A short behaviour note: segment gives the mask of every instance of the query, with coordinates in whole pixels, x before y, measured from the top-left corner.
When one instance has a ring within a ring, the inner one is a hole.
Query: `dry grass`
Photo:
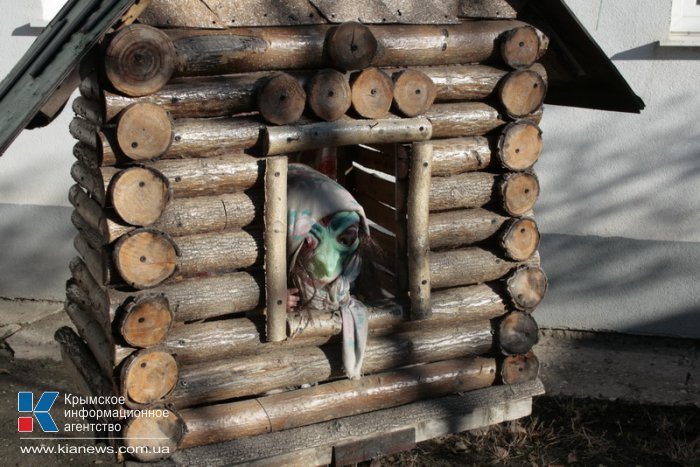
[[[647,406],[608,401],[542,397],[535,400],[532,415],[523,419],[471,432],[447,436],[419,444],[415,450],[380,459],[379,463],[384,466],[396,465],[421,467],[502,465],[536,467],[553,466],[700,466],[700,410],[693,408]]]

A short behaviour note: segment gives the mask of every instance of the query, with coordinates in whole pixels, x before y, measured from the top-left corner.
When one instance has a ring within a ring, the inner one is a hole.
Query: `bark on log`
[[[500,321],[497,332],[497,338],[498,344],[502,352],[506,355],[521,355],[525,354],[537,343],[538,337],[538,327],[536,322],[530,315],[520,312],[512,312]]]
[[[352,103],[351,90],[347,77],[338,71],[331,69],[325,69],[319,71],[311,77],[307,85],[307,102],[309,107],[314,114],[321,119],[327,121],[333,121],[337,120],[345,114],[349,109]]]
[[[508,385],[521,383],[537,379],[539,372],[539,360],[531,350],[525,355],[514,355],[505,357],[501,365],[500,375],[503,383]]]
[[[453,103],[433,105],[423,116],[429,120],[433,127],[432,138],[448,138],[483,135],[497,128],[505,123],[497,109],[481,102],[463,102],[459,103]]]
[[[178,272],[186,277],[199,273],[212,272],[224,272],[256,265],[262,264],[264,246],[261,232],[234,231],[216,233],[208,233],[182,237],[178,237],[176,242],[180,252],[177,261]]]
[[[323,381],[333,376],[342,376],[342,356],[336,343],[328,348],[304,347],[291,352],[286,349],[271,350],[258,354],[182,367],[179,384],[168,400],[179,408],[204,403],[262,393],[270,390],[292,386]],[[362,373],[368,374],[408,365],[483,354],[491,348],[493,341],[490,322],[469,320],[458,322],[451,320],[447,322],[423,324],[422,328],[389,336],[375,336],[368,339]]]
[[[174,198],[179,198],[220,195],[235,192],[241,192],[252,188],[263,181],[264,161],[253,157],[238,153],[227,155],[201,159],[162,160],[150,162],[143,165],[159,172],[167,179]]]
[[[143,292],[138,291],[132,292],[118,290],[113,288],[105,289],[96,282],[84,262],[77,258],[70,265],[72,275],[89,295],[94,307],[101,311],[104,327],[111,330],[112,322],[117,319],[123,306],[148,294],[161,294],[167,298],[175,319],[177,322],[201,320],[256,309],[262,302],[263,278],[259,275],[253,275],[243,272],[235,272],[211,277],[195,278],[175,281]]]
[[[429,234],[429,202],[431,178],[432,142],[413,143],[411,154],[411,167],[409,177],[407,216],[407,226],[409,295],[411,302],[411,317],[414,321],[431,317],[430,298],[431,282],[429,257],[430,253]]]
[[[144,348],[154,346],[164,341],[170,330],[174,317],[166,296],[158,294],[147,294],[135,300],[124,307],[123,316],[119,325],[120,334],[126,343],[134,347]]]
[[[69,126],[69,130],[72,136],[83,144],[74,146],[74,156],[79,160],[84,162],[89,166],[94,167],[114,165],[122,161],[128,161],[128,158],[116,152],[113,148],[119,149],[113,129],[107,128],[100,128],[92,123],[82,118],[75,117],[71,122]]]
[[[495,363],[492,359],[472,358],[473,359],[452,360],[366,377],[356,381],[343,380],[312,388],[278,394],[250,401],[238,402],[218,406],[216,410],[206,409],[191,409],[181,413],[188,430],[182,442],[183,448],[306,425],[341,417],[404,404],[423,398],[428,394],[433,397],[490,386],[495,379]]]
[[[191,158],[203,158],[228,155],[232,153],[239,153],[246,149],[255,147],[258,142],[260,131],[264,126],[258,118],[236,118],[198,119],[181,119],[175,122],[173,142],[170,148],[161,158],[168,159]]]
[[[71,166],[71,175],[74,180],[90,194],[90,195],[100,206],[105,207],[107,204],[109,185],[112,178],[121,170],[111,167],[102,167],[98,169],[90,169],[78,161]]]
[[[342,318],[337,312],[313,310],[302,310],[292,313],[288,313],[286,323],[287,337],[294,339],[299,339],[315,337],[328,337],[340,334],[342,330]],[[396,327],[404,322],[404,315],[402,307],[391,302],[383,306],[369,306],[368,323],[370,331],[373,335],[384,334],[383,330]]]
[[[524,117],[534,112],[542,106],[546,94],[547,86],[542,77],[534,71],[528,70],[521,70],[508,74],[500,84],[498,94],[500,102],[502,103],[507,115],[515,119]]]
[[[170,196],[168,180],[159,172],[145,167],[131,167],[114,175],[109,182],[108,195],[108,200],[121,219],[128,224],[139,226],[147,226],[153,224],[161,215],[167,206]]]
[[[535,28],[529,25],[514,28],[504,33],[500,40],[500,46],[501,56],[504,62],[515,69],[524,68],[530,66],[545,54],[548,46],[548,38],[542,33]]]
[[[147,103],[134,103],[122,111],[119,115],[116,128],[116,140],[122,152],[131,159],[137,161],[154,159],[164,154],[172,144],[174,123],[165,109],[157,104]]]
[[[368,26],[353,21],[344,23],[330,30],[325,41],[324,47],[327,52],[329,57],[335,68],[345,71],[365,69],[370,65],[377,51],[378,43]]]
[[[537,250],[539,246],[540,235],[535,221],[531,218],[516,218],[507,222],[499,236],[499,245],[505,256],[515,261],[524,261],[531,257]]]
[[[258,91],[271,76],[271,72],[253,72],[218,76],[175,79],[154,94],[138,97],[123,96],[104,89],[98,90],[96,95],[90,98],[92,107],[99,106],[90,113],[97,113],[101,122],[110,122],[123,110],[134,103],[149,103],[159,105],[174,118],[193,118],[222,117],[256,110]],[[498,88],[499,83],[508,71],[484,65],[461,65],[415,67],[410,69],[424,73],[434,84],[436,92],[435,102],[482,100],[492,95]],[[307,87],[307,101],[314,112],[314,100],[326,105],[332,104],[334,119],[317,114],[323,120],[333,121],[346,113],[350,104],[349,77],[330,68],[319,71],[319,79],[309,72],[299,71],[291,74]],[[330,83],[326,82],[321,88],[322,92],[312,90],[312,83],[318,82],[321,77],[325,80],[332,80],[333,86],[329,88]],[[537,72],[546,83],[546,71],[536,64],[527,69]],[[389,68],[385,72],[397,74],[405,69]],[[328,100],[328,91],[334,91],[333,100]],[[319,99],[311,99],[311,94],[319,94]],[[95,118],[82,114],[78,114],[86,118]]]
[[[352,109],[362,117],[370,119],[378,119],[383,118],[389,113],[393,98],[393,83],[390,77],[384,72],[376,68],[367,68],[362,71],[355,74],[350,78]]]
[[[481,208],[459,210],[431,213],[429,221],[429,241],[431,249],[435,250],[458,247],[475,243],[485,240],[495,235],[509,218]]]
[[[178,365],[172,355],[157,349],[142,349],[130,356],[123,364],[120,376],[120,393],[126,400],[126,405],[130,407],[142,407],[165,398],[172,392],[177,383],[179,370]]]
[[[261,88],[258,95],[258,109],[261,115],[267,122],[278,125],[284,125],[296,122],[301,116],[304,110],[307,96],[302,86],[297,79],[286,73],[279,73],[269,79]]]
[[[86,296],[89,301],[95,317],[100,323],[106,335],[111,335],[112,329],[112,321],[114,316],[110,314],[110,303],[105,288],[98,284],[95,278],[93,277],[84,261],[79,257],[74,257],[70,262],[69,266],[72,277]]]
[[[83,220],[103,239],[105,244],[111,243],[123,235],[134,229],[133,226],[124,225],[123,221],[117,219],[114,214],[110,214],[110,210],[103,209],[96,201],[91,198],[77,185],[73,185],[69,191],[69,200]]]
[[[106,123],[100,102],[96,100],[92,100],[81,96],[79,96],[72,102],[72,109],[76,115],[92,123],[97,126],[100,126]]]
[[[275,342],[284,340],[286,336],[287,296],[287,157],[273,157],[266,159],[265,190],[265,231],[264,235],[266,283],[266,336],[268,341]]]
[[[460,208],[472,208],[481,207],[491,203],[513,216],[521,215],[531,210],[539,194],[539,185],[535,176],[529,172],[508,174],[501,176],[483,172],[462,173],[449,177],[433,177],[431,186],[430,205],[430,211],[441,211]]]
[[[395,171],[395,179],[396,187],[395,191],[396,211],[395,215],[396,227],[394,231],[396,244],[395,255],[395,262],[394,267],[389,269],[395,273],[395,278],[393,284],[396,289],[395,296],[400,303],[410,303],[408,270],[406,262],[408,255],[407,211],[409,186],[410,160],[409,150],[401,145],[396,144],[392,146]]]
[[[531,310],[537,306],[543,299],[548,287],[548,280],[543,270],[537,266],[524,266],[515,270],[506,280],[506,290],[511,298],[511,302],[514,307],[521,310]]]
[[[505,260],[486,250],[476,247],[469,247],[464,249],[440,252],[431,252],[430,258],[431,280],[433,288],[442,288],[474,284],[492,281],[502,278],[513,269],[519,265],[519,263]]]
[[[499,138],[497,156],[502,166],[506,169],[516,171],[521,171],[530,169],[537,161],[542,149],[542,133],[538,126],[531,122],[526,120],[522,120],[507,125]]]
[[[99,284],[103,286],[110,284],[120,283],[120,277],[118,272],[112,263],[109,252],[105,249],[96,249],[92,248],[84,237],[80,233],[74,237],[74,247],[86,264],[91,274]]]
[[[71,214],[71,222],[76,229],[84,238],[90,247],[97,250],[101,249],[107,244],[100,234],[91,227],[80,215],[75,209]]]
[[[445,317],[481,319],[492,319],[504,315],[507,310],[503,297],[498,293],[498,284],[479,284],[477,285],[465,286],[446,289],[431,292],[431,307],[434,318],[441,319]]]
[[[213,31],[178,29],[165,31],[174,42],[177,56],[175,74],[181,76],[211,75],[260,70],[315,69],[333,66],[331,60],[324,52],[324,41],[330,27],[325,25],[313,26],[257,28],[238,28],[222,31]],[[370,65],[379,67],[402,66],[422,66],[500,61],[499,37],[505,32],[526,24],[518,21],[477,21],[451,25],[374,25],[368,27],[378,42],[377,52]]]
[[[276,127],[269,127],[265,129],[263,136],[263,154],[268,155],[289,153],[323,147],[331,147],[348,145],[399,142],[421,141],[431,139],[431,129],[430,122],[424,118],[400,119],[368,120],[344,120],[333,122],[324,122],[305,125]]]
[[[126,27],[117,32],[109,41],[104,56],[104,74],[114,88],[130,96],[138,96],[150,94],[162,88],[170,79],[175,68],[175,48],[166,34],[161,30],[145,25],[134,24]]]
[[[64,307],[66,312],[75,326],[81,336],[86,342],[101,369],[101,374],[111,378],[114,370],[114,347],[111,340],[104,332],[98,321],[91,316],[89,312],[70,300],[66,300]]]
[[[178,253],[178,246],[167,236],[161,232],[154,229],[136,229],[118,240],[114,247],[113,257],[114,263],[122,279],[131,286],[140,289],[153,287],[163,282],[175,273]]]
[[[433,153],[432,176],[448,176],[470,171],[482,170],[489,166],[491,159],[491,150],[489,146],[489,142],[485,137],[479,136],[471,137],[433,140]]]
[[[437,89],[435,85],[429,77],[419,69],[407,69],[393,74],[394,88],[393,98],[394,105],[400,113],[407,117],[413,117],[424,114],[432,105],[435,100],[437,93]]]

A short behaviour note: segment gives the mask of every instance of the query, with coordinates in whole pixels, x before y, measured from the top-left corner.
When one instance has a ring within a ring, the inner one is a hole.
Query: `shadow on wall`
[[[616,113],[549,107],[543,122],[545,148],[536,169],[542,183],[542,196],[535,208],[543,231],[581,235],[618,236],[632,238],[700,242],[700,147],[696,144],[700,137],[700,130],[695,113],[700,104],[700,89],[688,87],[682,92],[665,91],[661,82],[656,85],[658,92],[668,96],[643,96],[650,106],[639,116]],[[679,76],[674,89],[684,89],[684,80],[693,84],[695,78]]]
[[[656,41],[651,43],[647,44],[615,54],[610,58],[613,60],[693,60],[697,61],[699,57],[696,47],[678,46],[662,46]]]
[[[0,204],[0,252],[0,297],[14,298],[46,299],[63,301],[65,297],[65,281],[71,276],[68,267],[71,258],[76,255],[72,243],[75,231],[70,221],[72,208],[51,206],[17,205]]]

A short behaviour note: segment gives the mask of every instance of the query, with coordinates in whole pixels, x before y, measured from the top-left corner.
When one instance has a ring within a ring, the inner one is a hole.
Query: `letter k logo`
[[[32,413],[36,419],[43,432],[57,432],[59,431],[54,421],[49,412],[58,396],[59,392],[53,391],[43,392],[35,407],[33,401],[33,392],[18,392],[18,412],[23,413]],[[32,417],[19,417],[18,422],[18,431],[23,432],[32,432],[33,428]]]

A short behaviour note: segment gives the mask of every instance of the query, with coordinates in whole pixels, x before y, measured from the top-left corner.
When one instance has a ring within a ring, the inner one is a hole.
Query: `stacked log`
[[[139,23],[120,30],[106,40],[103,68],[83,80],[69,131],[77,140],[70,192],[78,255],[71,263],[65,307],[108,384],[132,408],[170,407],[172,416],[157,421],[135,417],[126,421],[129,443],[148,445],[156,430],[172,450],[315,423],[455,392],[533,380],[537,375],[537,361],[531,350],[538,332],[531,314],[546,292],[547,280],[539,266],[539,233],[532,212],[540,187],[532,170],[541,150],[540,118],[548,78],[536,61],[546,50],[546,39],[537,29],[509,18],[444,25],[370,25],[347,23],[216,30],[157,28]],[[371,236],[383,253],[367,259],[376,265],[377,283],[391,298],[369,305],[369,335],[361,380],[344,380],[340,340],[343,325],[338,314],[323,309],[286,313],[286,155],[338,146],[338,179],[362,205],[371,225]]]

